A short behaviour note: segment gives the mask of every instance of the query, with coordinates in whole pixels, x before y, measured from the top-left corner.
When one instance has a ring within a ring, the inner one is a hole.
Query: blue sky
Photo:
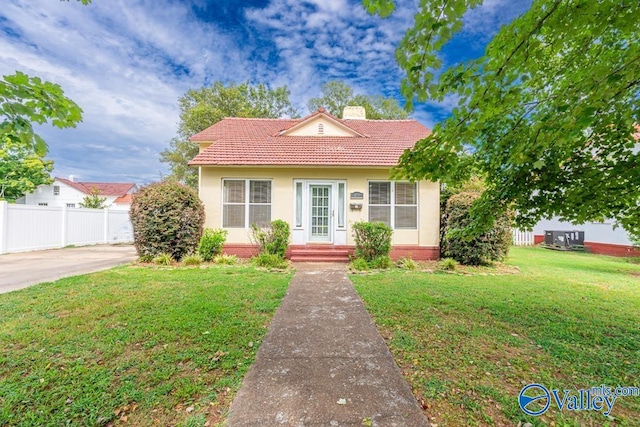
[[[291,92],[291,99],[300,114],[307,115],[306,100],[319,95],[322,84],[333,79],[343,80],[359,93],[399,97],[399,86],[402,75],[394,60],[394,50],[417,10],[417,0],[399,0],[396,12],[385,20],[365,14],[358,0],[201,0],[183,1],[161,0],[95,0],[87,7],[75,1],[39,0],[4,0],[0,12],[0,75],[12,74],[17,70],[60,84],[68,95],[84,109],[84,120],[76,129],[58,130],[46,126],[39,131],[50,146],[49,158],[55,161],[54,176],[74,175],[84,181],[129,181],[146,184],[168,173],[167,166],[159,162],[159,155],[176,132],[178,117],[177,99],[190,88],[198,88],[216,81],[265,83],[274,87],[287,85]],[[527,8],[531,0],[486,0],[483,5],[465,15],[465,28],[443,53],[446,64],[480,55],[486,43],[497,30]],[[413,116],[428,127],[447,116],[456,103],[454,98],[443,102],[418,105]]]

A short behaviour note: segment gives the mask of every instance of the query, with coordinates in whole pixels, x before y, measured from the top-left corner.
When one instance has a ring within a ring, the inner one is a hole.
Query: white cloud
[[[501,27],[505,24],[512,21],[515,17],[521,14],[530,7],[532,0],[484,0],[481,6],[466,12],[463,20],[464,24],[463,30],[463,34],[475,37],[474,42],[481,45],[486,44]]]
[[[246,18],[260,30],[270,33],[278,55],[278,74],[286,76],[288,85],[292,90],[292,97],[298,107],[306,113],[306,100],[318,95],[320,85],[329,80],[337,79],[345,82],[361,93],[383,93],[387,95],[398,92],[400,74],[394,58],[395,48],[405,31],[410,25],[415,5],[412,1],[401,2],[396,13],[390,18],[384,20],[367,14],[358,1],[337,0],[273,0],[264,8],[247,9]]]
[[[395,48],[413,20],[418,0],[400,0],[395,14],[386,19],[368,15],[357,0],[270,0],[265,7],[246,9],[239,29],[197,14],[209,5],[203,0],[184,2],[169,0],[119,0],[95,1],[86,7],[75,1],[63,2],[53,0],[4,0],[0,13],[0,74],[11,74],[18,69],[60,84],[68,95],[84,109],[84,121],[76,129],[60,130],[46,126],[39,129],[51,146],[50,156],[55,162],[57,176],[73,174],[87,180],[125,179],[143,183],[157,178],[167,170],[157,159],[175,133],[178,116],[177,98],[190,88],[197,88],[214,81],[267,83],[273,87],[288,85],[294,105],[305,115],[307,99],[319,95],[321,84],[334,79],[345,81],[358,93],[398,96],[401,73],[394,59]],[[416,111],[414,116],[429,126],[453,107],[450,99],[440,105],[430,104],[424,107],[432,111]],[[484,14],[502,8],[507,0],[488,0],[480,11],[466,19],[468,29],[483,29]]]
[[[0,33],[0,74],[6,75],[20,70],[60,84],[67,95],[84,109],[84,120],[77,129],[64,132],[64,140],[59,139],[59,131],[45,127],[40,131],[47,137],[57,169],[80,169],[86,165],[86,159],[60,149],[71,139],[84,138],[84,143],[100,145],[106,143],[123,148],[124,153],[133,146],[147,147],[149,152],[141,167],[130,171],[131,177],[145,170],[166,170],[158,161],[158,154],[175,134],[178,119],[177,98],[191,87],[200,87],[212,74],[218,79],[234,80],[250,78],[251,68],[245,66],[247,52],[225,36],[215,25],[202,23],[193,16],[188,8],[177,2],[114,1],[93,3],[85,7],[75,2],[61,2],[41,0],[27,2],[14,0],[3,5],[0,16],[11,31]],[[111,162],[121,164],[122,158],[105,153],[103,164],[94,165],[93,177],[98,179],[101,173],[109,173]],[[64,151],[65,158],[57,156]]]

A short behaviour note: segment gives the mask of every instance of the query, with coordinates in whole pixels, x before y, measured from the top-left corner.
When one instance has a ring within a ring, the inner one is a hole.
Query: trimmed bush
[[[352,226],[355,242],[355,257],[362,258],[369,263],[380,257],[384,256],[388,257],[391,249],[391,241],[393,230],[382,222],[370,223],[372,222],[356,222]]]
[[[232,265],[236,264],[238,261],[237,255],[219,254],[212,259],[215,264]]]
[[[134,244],[140,257],[148,255],[154,257],[162,253],[170,254],[173,259],[181,259],[184,255],[192,253],[197,247],[203,231],[204,216],[204,207],[194,190],[176,182],[163,181],[143,187],[133,198],[130,215],[134,231]]]
[[[153,258],[153,263],[157,265],[172,265],[174,261],[174,259],[171,254],[167,253],[161,253],[159,254]]]
[[[396,266],[399,268],[410,270],[414,270],[418,268],[417,264],[413,259],[409,258],[401,258],[396,262]]]
[[[356,258],[352,260],[350,264],[351,268],[357,271],[365,271],[370,269],[369,264],[362,258]]]
[[[253,258],[252,260],[255,265],[260,267],[278,269],[286,269],[288,266],[288,261],[276,254],[270,254],[263,252]]]
[[[392,267],[393,266],[393,262],[389,256],[387,255],[382,255],[375,258],[371,261],[369,263],[370,267],[376,269],[388,269]]]
[[[471,217],[469,211],[474,201],[481,196],[476,192],[462,192],[448,198],[444,219],[444,235],[441,247],[443,255],[454,259],[464,265],[480,265],[504,259],[507,255],[511,242],[511,215],[506,215],[496,218],[493,228],[483,234],[470,238],[464,236],[464,232],[471,222]]]
[[[458,264],[458,263],[455,259],[451,258],[444,258],[437,262],[437,268],[438,270],[447,271],[453,271],[457,268]]]
[[[205,262],[211,261],[216,256],[220,254],[227,237],[228,232],[226,230],[206,228],[203,233],[199,243],[198,252]]]
[[[275,255],[283,259],[289,244],[290,234],[290,227],[288,223],[282,220],[273,220],[268,228],[260,228],[254,224],[252,225],[251,234],[252,240],[258,245],[260,254],[264,254]]]
[[[139,256],[138,261],[138,262],[143,263],[152,263],[154,258],[152,255],[148,254],[144,255]]]
[[[196,266],[200,265],[203,261],[203,259],[201,255],[197,254],[189,254],[191,255],[186,255],[182,257],[181,261],[184,265],[189,266]]]

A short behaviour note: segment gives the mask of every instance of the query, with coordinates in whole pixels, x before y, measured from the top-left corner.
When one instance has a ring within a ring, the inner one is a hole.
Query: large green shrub
[[[362,258],[369,263],[380,257],[388,257],[391,249],[391,241],[393,230],[388,226],[381,222],[358,222],[353,224],[352,228],[355,241],[355,257]]]
[[[289,244],[290,234],[290,227],[288,223],[282,220],[273,220],[269,227],[261,228],[255,225],[252,225],[251,236],[253,240],[258,246],[260,254],[264,254],[275,255],[283,259]]]
[[[211,261],[216,256],[221,253],[224,244],[228,233],[227,230],[206,228],[203,233],[199,243],[198,252],[202,257],[204,261]]]
[[[156,256],[162,253],[170,254],[174,259],[181,259],[184,255],[193,253],[197,247],[202,234],[205,216],[204,207],[194,190],[176,182],[164,181],[144,186],[133,198],[130,215],[134,231],[134,243],[139,256]]]
[[[470,224],[471,219],[469,211],[474,201],[480,197],[480,192],[462,192],[450,196],[447,202],[445,213],[443,217],[444,225],[443,239],[441,245],[442,255],[454,259],[464,265],[479,265],[503,259],[507,256],[511,241],[511,216],[507,214],[497,218],[492,229],[483,234],[470,238],[465,235],[464,231]]]

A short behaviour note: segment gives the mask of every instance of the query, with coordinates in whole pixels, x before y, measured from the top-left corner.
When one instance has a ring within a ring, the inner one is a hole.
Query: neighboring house
[[[615,227],[615,221],[609,220],[602,222],[590,222],[578,225],[565,221],[561,221],[557,216],[550,219],[544,219],[538,222],[533,228],[534,240],[534,244],[538,244],[544,242],[545,231],[584,231],[584,245],[589,252],[599,254],[618,256],[640,256],[640,252],[639,248],[634,247],[630,235],[621,227]],[[635,124],[636,132],[633,136],[636,141],[640,141],[640,126]],[[640,142],[636,142],[632,153],[640,153]]]
[[[250,238],[250,224],[265,226],[277,218],[288,222],[292,230],[292,242],[289,252],[291,259],[319,260],[346,259],[353,248],[352,224],[359,221],[381,221],[394,228],[392,258],[409,257],[418,260],[439,258],[439,183],[425,181],[415,182],[390,180],[390,171],[404,151],[429,134],[429,130],[415,120],[366,120],[363,107],[346,107],[343,119],[338,119],[321,109],[302,119],[266,119],[226,118],[189,139],[199,144],[200,152],[189,164],[199,167],[199,194],[206,207],[206,227],[225,229],[229,232],[224,252],[246,257],[256,253]]]
[[[110,207],[110,209],[119,210],[130,210],[133,197],[134,193],[132,192],[133,193],[128,193],[115,199],[113,203]],[[137,192],[137,188],[136,186],[136,190]]]
[[[97,189],[100,196],[106,198],[105,205],[113,209],[128,210],[131,202],[130,195],[138,189],[136,183],[115,183],[93,182],[77,182],[71,175],[70,179],[56,177],[51,185],[40,185],[33,193],[25,195],[24,204],[33,205],[78,208],[86,196],[90,195],[93,188]]]
[[[534,237],[534,244],[536,244],[544,242],[545,231],[584,231],[584,245],[587,251],[591,253],[619,256],[640,256],[640,251],[635,249],[629,235],[622,227],[614,227],[615,221],[593,222],[577,225],[567,222],[562,221],[555,217],[548,220],[542,220],[535,225],[533,229]]]

